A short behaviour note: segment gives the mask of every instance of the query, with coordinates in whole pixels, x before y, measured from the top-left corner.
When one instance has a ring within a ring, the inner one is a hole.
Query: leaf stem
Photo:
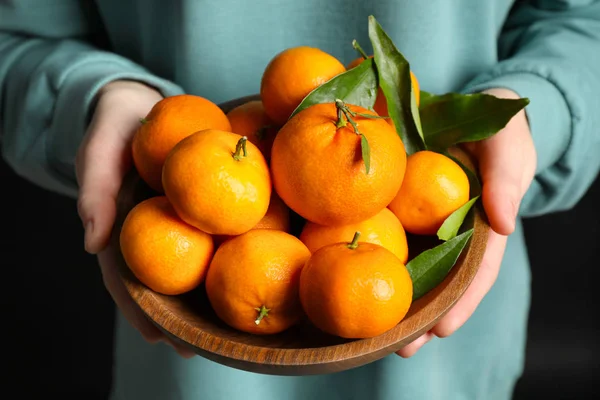
[[[236,149],[233,155],[234,160],[239,161],[240,161],[242,157],[242,152],[244,157],[248,156],[247,155],[247,147],[246,149],[247,138],[248,137],[244,136],[237,142],[236,147]]]
[[[263,305],[260,307],[255,308],[255,310],[259,313],[255,321],[254,321],[256,325],[259,325],[263,318],[267,316],[268,316],[268,312],[271,311]]]
[[[346,118],[353,128],[355,133],[358,135],[361,135],[361,133],[358,129],[358,125],[351,116],[353,112],[346,107],[345,107],[341,109],[346,117]]]
[[[347,244],[347,247],[352,250],[356,249],[358,246],[358,240],[361,234],[360,231],[356,231],[354,235],[353,239],[351,243]]]
[[[355,38],[352,42],[352,45],[354,49],[356,49],[365,60],[368,59],[368,55],[366,53],[359,44]]]

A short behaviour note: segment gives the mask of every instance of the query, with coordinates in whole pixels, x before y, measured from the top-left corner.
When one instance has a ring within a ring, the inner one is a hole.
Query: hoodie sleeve
[[[0,0],[0,104],[0,141],[3,159],[20,176],[43,188],[75,198],[78,189],[74,172],[74,161],[77,148],[85,132],[97,91],[108,82],[120,79],[136,80],[154,87],[166,96],[182,93],[182,89],[173,83],[155,76],[146,69],[123,57],[96,47],[87,39],[93,34],[94,25],[93,14],[87,13],[82,2],[74,0],[59,0],[48,3],[28,0]]]
[[[468,84],[464,91],[470,93],[496,87],[506,88],[532,100],[526,110],[538,156],[538,164],[535,178],[522,202],[520,215],[531,216],[571,209],[586,192],[598,174],[600,163],[600,0],[539,0],[517,2],[509,16],[499,39],[499,49],[500,61],[494,68],[478,76]]]

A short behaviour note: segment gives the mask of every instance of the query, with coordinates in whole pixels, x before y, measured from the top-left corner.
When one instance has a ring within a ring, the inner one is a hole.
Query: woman
[[[522,371],[529,297],[529,268],[520,218],[570,208],[579,200],[598,173],[600,89],[600,2],[591,0],[484,1],[474,0],[383,0],[371,2],[356,0],[260,0],[94,1],[58,0],[50,2],[0,0],[0,107],[3,156],[18,174],[42,187],[76,198],[84,227],[86,251],[97,255],[105,283],[118,307],[113,399],[464,399],[508,399]],[[258,92],[261,73],[271,57],[283,49],[303,44],[321,48],[346,63],[357,56],[350,44],[353,38],[367,44],[367,15],[374,15],[409,61],[423,89],[435,93],[484,91],[500,97],[528,97],[532,103],[493,138],[469,147],[479,161],[483,184],[483,202],[493,229],[480,271],[463,298],[431,331],[392,356],[357,369],[334,374],[305,377],[281,377],[253,374],[221,366],[164,343],[166,338],[143,317],[118,280],[108,239],[115,215],[115,198],[124,174],[130,167],[129,144],[140,117],[164,96],[187,92],[205,97],[217,103]]]

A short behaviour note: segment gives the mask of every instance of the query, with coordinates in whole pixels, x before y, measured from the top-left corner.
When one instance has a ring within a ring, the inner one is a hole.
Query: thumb
[[[522,198],[528,187],[533,177],[536,160],[534,146],[527,126],[522,124],[521,118],[527,123],[523,115],[516,115],[505,128],[492,137],[480,142],[469,144],[468,149],[475,153],[479,162],[479,170],[482,181],[482,201],[492,229],[500,235],[509,235],[514,231],[517,216]]]
[[[534,176],[537,159],[534,145],[525,111],[521,110],[513,117],[503,129],[490,138],[477,142],[466,144],[467,150],[475,154],[478,160],[480,174],[482,181],[482,201],[492,229],[500,235],[510,235],[514,230],[521,201]],[[510,90],[498,88],[485,91],[496,97],[518,99],[518,95]]]
[[[85,250],[94,254],[105,248],[109,240],[116,214],[116,201],[124,175],[130,169],[132,162],[130,147],[132,137],[139,126],[139,118],[147,114],[156,102],[162,99],[162,95],[154,89],[142,83],[126,81],[114,81],[102,88],[94,114],[88,130],[79,148],[75,163],[76,174],[79,185],[78,211],[85,230]]]
[[[517,150],[510,140],[510,136],[503,131],[484,143],[479,144],[478,149],[479,168],[482,181],[482,201],[492,229],[502,235],[510,235],[514,230],[518,211],[522,195],[521,186],[523,167],[515,156]]]
[[[116,201],[123,177],[131,165],[131,155],[129,149],[129,141],[126,136],[97,120],[91,123],[89,131],[80,148],[77,163],[77,176],[80,187],[77,206],[85,231],[85,248],[87,252],[95,254],[105,248],[109,240],[116,214]]]

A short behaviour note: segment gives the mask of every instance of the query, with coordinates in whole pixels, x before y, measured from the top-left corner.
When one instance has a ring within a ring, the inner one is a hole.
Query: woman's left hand
[[[537,157],[525,111],[521,110],[502,130],[492,137],[478,142],[466,143],[463,147],[476,158],[482,183],[482,202],[492,229],[490,232],[486,250],[479,269],[472,283],[458,302],[431,330],[397,352],[402,357],[406,358],[410,357],[435,336],[442,338],[449,336],[458,330],[471,316],[495,282],[499,272],[507,241],[507,236],[514,231],[520,203],[535,174]],[[518,94],[506,89],[491,89],[484,92],[502,98],[519,98]]]

